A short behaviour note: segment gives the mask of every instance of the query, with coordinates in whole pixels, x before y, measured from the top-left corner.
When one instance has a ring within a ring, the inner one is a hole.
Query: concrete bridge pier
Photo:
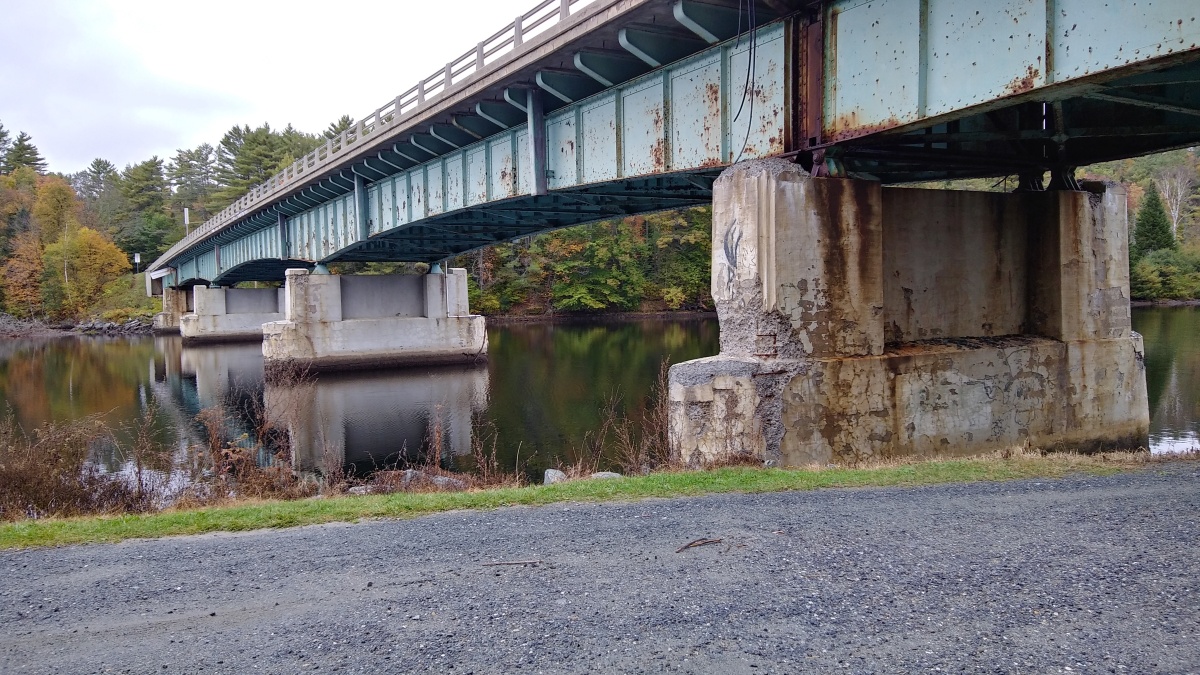
[[[181,317],[191,310],[191,289],[179,289],[164,287],[162,293],[163,310],[154,316],[152,323],[152,330],[156,333],[177,333],[180,329]]]
[[[676,365],[670,371],[671,439],[686,460],[700,462],[744,454],[792,466],[907,456],[968,455],[1019,445],[1090,450],[1146,446],[1149,421],[1141,340],[1129,327],[1126,194],[1117,186],[1095,184],[1076,192],[995,193],[889,188],[867,181],[810,177],[800,167],[781,160],[759,160],[730,167],[714,185],[712,292],[721,324],[720,355]]]
[[[280,309],[283,299],[283,288],[234,288],[194,286],[191,311],[180,318],[180,332],[185,343],[250,341],[260,341],[263,337],[263,324],[284,318]]]
[[[484,317],[469,314],[466,270],[460,269],[422,275],[314,275],[303,269],[291,269],[286,272],[284,319],[264,324],[263,352],[268,373],[297,366],[317,370],[349,370],[394,365],[426,365],[476,362],[487,355],[487,339]]]

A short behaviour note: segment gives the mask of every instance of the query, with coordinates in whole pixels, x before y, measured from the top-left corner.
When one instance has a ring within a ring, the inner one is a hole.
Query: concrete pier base
[[[154,316],[152,322],[152,329],[154,333],[164,334],[171,333],[179,333],[182,316],[191,310],[191,289],[177,289],[168,287],[162,289],[163,311]]]
[[[968,455],[1019,445],[1090,450],[1146,446],[1149,422],[1141,339],[1130,331],[1125,196],[1118,186],[1092,185],[1090,191],[1010,194],[888,188],[866,181],[811,178],[797,166],[775,159],[736,165],[720,177],[714,189],[712,290],[721,325],[721,355],[673,366],[670,374],[671,438],[684,460],[702,462],[747,455],[791,466],[907,456]]]
[[[322,370],[349,370],[394,365],[427,365],[476,362],[487,357],[487,337],[484,317],[468,314],[466,270],[453,269],[447,274],[369,276],[317,275],[301,269],[286,271],[285,318],[264,325],[263,352],[268,373],[294,367]]]
[[[180,331],[185,344],[212,342],[262,341],[263,335],[262,324],[284,318],[280,308],[283,297],[283,289],[271,288],[254,289],[212,288],[197,285],[193,290],[192,312],[181,316]]]

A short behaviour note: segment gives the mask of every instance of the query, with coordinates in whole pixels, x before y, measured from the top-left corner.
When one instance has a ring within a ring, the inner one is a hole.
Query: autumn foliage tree
[[[57,176],[46,176],[39,179],[35,199],[32,208],[32,216],[35,224],[40,231],[43,244],[48,244],[67,236],[70,231],[78,227],[77,210],[78,206],[75,192],[65,180]]]
[[[105,284],[130,271],[131,267],[126,254],[109,240],[94,230],[84,227],[73,234],[46,247],[43,257],[44,269],[42,284],[42,298],[50,314],[58,318],[79,318],[99,300]]]
[[[42,306],[41,287],[44,267],[42,245],[37,233],[33,231],[26,231],[16,236],[12,243],[12,252],[0,268],[0,288],[3,292],[5,310],[10,314],[22,318],[34,318],[43,315]]]

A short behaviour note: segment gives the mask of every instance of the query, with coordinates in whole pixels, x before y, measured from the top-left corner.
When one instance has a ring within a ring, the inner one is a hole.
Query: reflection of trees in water
[[[7,340],[0,354],[0,396],[6,401],[17,424],[28,433],[47,422],[67,422],[95,415],[113,432],[113,439],[99,439],[92,446],[93,458],[107,470],[117,470],[129,460],[120,449],[131,447],[136,433],[136,421],[145,419],[147,408],[154,402],[149,366],[155,355],[153,341],[145,338],[59,338],[47,340]],[[174,437],[169,424],[154,416],[147,431],[158,441],[169,445]]]
[[[1144,337],[1147,387],[1152,433],[1174,438],[1200,435],[1200,336],[1200,307],[1171,308],[1153,307],[1135,309],[1133,313],[1133,328]]]
[[[532,471],[553,466],[555,459],[564,457],[573,445],[583,443],[585,433],[599,428],[606,401],[616,394],[621,400],[620,412],[637,419],[645,409],[662,360],[667,357],[673,363],[714,355],[718,350],[718,326],[715,320],[702,320],[567,324],[516,324],[489,331],[489,367],[492,373],[487,417],[495,424],[501,446],[499,453],[502,465],[512,466],[518,449]]]

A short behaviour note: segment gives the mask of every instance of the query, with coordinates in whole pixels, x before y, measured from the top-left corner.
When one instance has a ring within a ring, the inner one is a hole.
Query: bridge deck
[[[1190,0],[1158,0],[1153,3],[1096,3],[1091,0],[853,0],[756,2],[753,16],[734,0],[547,0],[507,27],[247,195],[171,248],[148,268],[171,285],[281,278],[285,268],[337,260],[439,260],[473,248],[557,227],[710,201],[712,179],[722,168],[742,159],[787,154],[820,172],[892,182],[965,176],[1033,174],[1200,142],[1200,7]]]

